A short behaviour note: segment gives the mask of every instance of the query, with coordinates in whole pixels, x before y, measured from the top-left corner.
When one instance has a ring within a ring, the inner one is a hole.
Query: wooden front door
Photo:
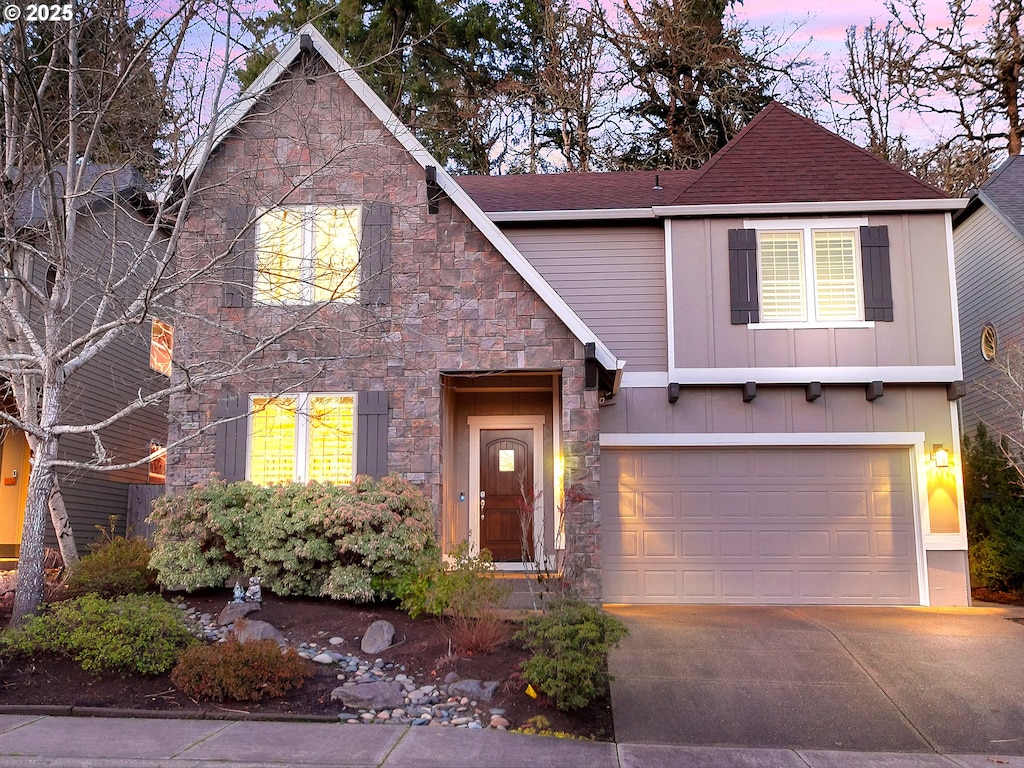
[[[533,442],[533,429],[482,429],[480,435],[480,549],[489,549],[495,562],[524,562],[532,562],[534,558],[534,546],[533,517],[534,513]]]

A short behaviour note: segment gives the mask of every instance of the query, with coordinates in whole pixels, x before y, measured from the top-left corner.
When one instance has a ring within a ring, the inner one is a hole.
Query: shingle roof
[[[947,198],[945,193],[901,170],[776,102],[772,102],[704,166],[693,181],[672,204],[685,205],[934,199]]]
[[[455,179],[485,212],[627,209],[642,208],[670,204],[693,179],[698,172],[692,170],[597,173],[521,174],[502,176],[460,176]]]
[[[150,187],[137,170],[131,167],[121,167],[97,164],[86,167],[79,186],[82,191],[80,199],[83,205],[97,200],[109,198],[115,194],[137,194],[144,195],[150,191]],[[44,196],[42,192],[44,175],[40,174],[31,181],[23,184],[25,191],[20,195],[15,213],[15,223],[18,228],[40,224],[45,221]],[[67,169],[62,168],[51,171],[57,195],[61,196],[65,195],[63,187]]]
[[[945,193],[901,170],[774,101],[699,170],[598,173],[531,174],[500,176],[460,176],[455,180],[488,213],[523,211],[572,211],[693,205],[949,199]],[[656,174],[663,189],[654,190]]]
[[[1024,156],[1010,156],[978,190],[978,197],[984,202],[996,208],[1003,217],[1010,222],[1020,235],[1024,237]]]

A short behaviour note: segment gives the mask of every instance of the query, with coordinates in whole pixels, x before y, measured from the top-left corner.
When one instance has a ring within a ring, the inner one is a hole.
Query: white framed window
[[[252,396],[246,478],[257,485],[271,485],[293,481],[302,482],[315,481],[347,484],[354,481],[355,434],[355,395],[351,393],[300,393],[277,396]]]
[[[804,222],[784,220],[777,222],[747,222],[757,233],[760,324],[800,324],[828,326],[847,323],[861,323],[865,320],[859,227],[863,222],[839,221]]]
[[[265,211],[257,222],[256,233],[257,260],[254,287],[254,301],[267,304],[309,304],[322,302],[355,301],[359,285],[359,262],[361,219],[361,207],[301,206],[285,206]]]
[[[173,326],[153,318],[151,326],[150,368],[166,376],[172,376],[172,366],[174,330]]]

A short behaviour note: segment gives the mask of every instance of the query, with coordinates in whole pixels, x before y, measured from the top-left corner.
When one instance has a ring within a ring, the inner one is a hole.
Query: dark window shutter
[[[392,207],[389,203],[379,202],[371,202],[364,206],[361,238],[361,295],[363,304],[387,304],[390,300],[391,229]]]
[[[247,394],[228,396],[219,402],[216,412],[216,420],[222,423],[217,424],[215,447],[216,451],[215,468],[224,480],[230,482],[244,480],[246,473],[249,398]]]
[[[358,393],[357,405],[356,474],[364,474],[379,478],[387,475],[388,423],[388,393],[381,391],[365,391]]]
[[[865,320],[889,322],[893,321],[893,300],[891,279],[889,241],[887,226],[862,226],[860,231],[865,315]]]
[[[227,244],[231,248],[225,260],[222,306],[236,308],[252,306],[253,271],[255,259],[255,225],[250,225],[252,211],[248,206],[232,205],[226,211]]]
[[[757,235],[755,229],[729,229],[728,234],[730,282],[730,296],[731,324],[755,323],[759,321],[759,304],[757,266]]]

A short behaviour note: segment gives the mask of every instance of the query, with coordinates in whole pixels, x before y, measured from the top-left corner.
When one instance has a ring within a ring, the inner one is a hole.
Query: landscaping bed
[[[501,711],[511,729],[559,732],[583,738],[612,740],[614,736],[608,691],[585,709],[571,714],[558,711],[542,693],[534,699],[526,694],[526,684],[519,679],[518,666],[531,655],[511,642],[490,653],[470,655],[453,653],[446,621],[430,618],[412,620],[403,612],[382,604],[354,604],[337,601],[281,598],[266,593],[262,609],[248,618],[273,624],[296,649],[303,643],[370,661],[380,658],[391,676],[404,673],[419,686],[442,683],[453,673],[460,678],[499,682],[491,701],[457,702],[465,710],[451,714],[475,716],[487,727],[493,710]],[[213,716],[286,715],[336,719],[345,707],[331,699],[331,692],[341,684],[338,665],[304,661],[311,676],[297,689],[282,697],[253,702],[213,702],[192,700],[174,686],[168,674],[122,678],[115,675],[94,676],[83,671],[77,663],[67,658],[49,657],[7,661],[0,671],[0,705],[48,705],[85,708],[96,707],[186,713],[203,711]],[[396,627],[392,646],[370,658],[360,650],[360,639],[372,621],[384,619]],[[216,617],[231,598],[228,590],[210,590],[181,597],[189,607]],[[341,644],[330,645],[331,638],[342,638]]]

